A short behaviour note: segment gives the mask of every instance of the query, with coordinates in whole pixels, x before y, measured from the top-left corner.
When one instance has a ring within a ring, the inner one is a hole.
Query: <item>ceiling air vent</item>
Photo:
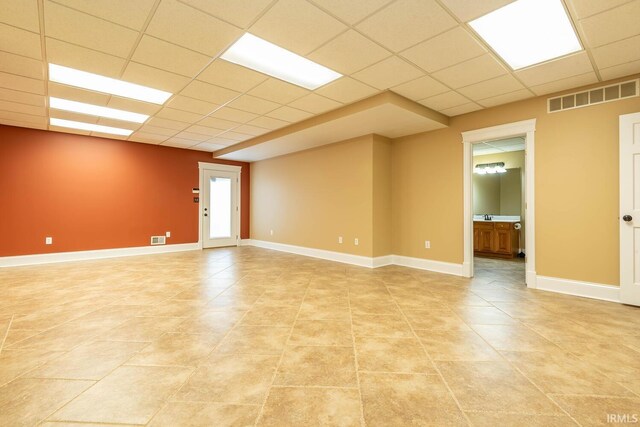
[[[629,81],[607,86],[596,88],[581,92],[574,93],[548,99],[548,112],[550,113],[584,107],[591,105],[614,101],[627,98],[639,96],[639,79]]]
[[[166,242],[166,236],[151,236],[151,245],[164,245]]]

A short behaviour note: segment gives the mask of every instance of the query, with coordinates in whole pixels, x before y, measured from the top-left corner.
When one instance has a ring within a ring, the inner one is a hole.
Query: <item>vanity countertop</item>
[[[517,223],[521,221],[519,220],[513,220],[495,219],[488,220],[482,219],[475,219],[472,221],[477,222],[500,222],[513,223]]]

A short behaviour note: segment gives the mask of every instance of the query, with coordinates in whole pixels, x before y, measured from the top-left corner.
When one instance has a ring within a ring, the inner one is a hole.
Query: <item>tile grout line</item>
[[[360,373],[358,360],[356,346],[355,333],[353,325],[353,312],[351,304],[351,289],[347,283],[347,297],[349,309],[349,314],[353,348],[355,371],[357,384],[358,388],[358,392],[360,403],[360,409],[361,425],[366,427],[366,421],[364,415],[364,402],[362,396],[362,390],[360,378]]]
[[[2,351],[4,347],[4,344],[7,338],[15,316],[15,314],[12,314],[9,322],[6,329],[1,341],[0,342],[0,354],[2,354]]]

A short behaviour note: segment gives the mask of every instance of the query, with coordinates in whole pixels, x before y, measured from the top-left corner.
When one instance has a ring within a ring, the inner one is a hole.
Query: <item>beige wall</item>
[[[392,254],[392,195],[391,191],[392,169],[392,144],[390,139],[377,135],[373,135],[372,147],[373,159],[373,184],[372,188],[373,194],[373,229],[372,233],[373,241],[373,255],[374,257]]]
[[[486,214],[501,215],[500,211],[501,199],[501,175],[495,174],[480,175],[474,174],[473,177],[473,213],[476,215],[484,215]]]
[[[507,172],[499,175],[500,183],[500,215],[515,216],[521,216],[522,201],[521,170],[518,168],[514,169],[507,169]]]
[[[373,137],[369,135],[360,138],[258,162],[252,164],[251,187],[251,237],[255,239],[367,256],[372,256],[374,251],[373,236]],[[379,204],[384,204],[384,195],[380,193]],[[338,244],[338,236],[343,236],[344,244]],[[359,238],[359,246],[354,245],[354,238]],[[381,141],[375,145],[385,146]],[[383,162],[377,162],[380,169]],[[275,231],[271,237],[270,230]]]

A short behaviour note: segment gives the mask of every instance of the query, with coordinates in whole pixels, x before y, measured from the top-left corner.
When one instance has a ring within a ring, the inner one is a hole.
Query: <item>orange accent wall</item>
[[[6,256],[144,246],[149,245],[150,236],[172,232],[166,244],[194,243],[198,241],[198,204],[193,202],[192,188],[199,185],[198,161],[242,165],[241,186],[241,238],[249,238],[250,208],[250,165],[246,163],[212,159],[210,153],[117,140],[0,125],[0,256]],[[47,235],[53,238],[53,245],[44,245]]]

